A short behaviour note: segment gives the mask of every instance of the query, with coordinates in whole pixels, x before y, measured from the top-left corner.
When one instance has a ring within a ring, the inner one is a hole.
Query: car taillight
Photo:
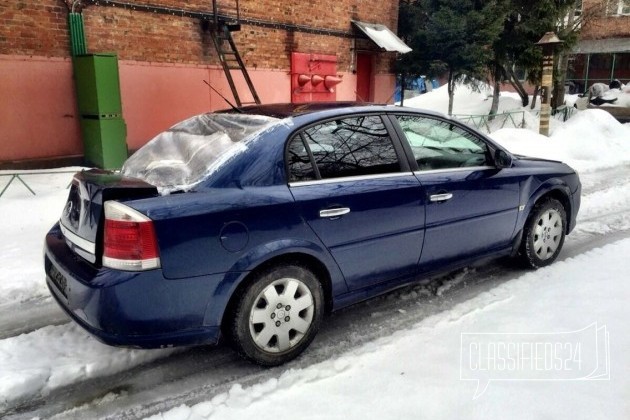
[[[104,205],[105,212],[103,266],[120,270],[139,271],[160,268],[160,263],[158,245],[154,227],[151,219],[135,210],[121,203],[114,201],[106,201]]]

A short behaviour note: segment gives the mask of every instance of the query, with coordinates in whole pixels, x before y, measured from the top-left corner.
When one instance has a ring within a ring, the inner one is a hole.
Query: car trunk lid
[[[102,253],[103,206],[107,200],[118,200],[122,201],[158,196],[157,188],[139,179],[125,177],[118,173],[94,169],[76,173],[70,187],[68,198],[60,219],[60,225],[68,246],[85,259],[92,263],[100,264],[100,257]]]

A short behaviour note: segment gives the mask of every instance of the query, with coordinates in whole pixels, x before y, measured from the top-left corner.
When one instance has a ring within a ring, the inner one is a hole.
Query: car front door
[[[400,144],[393,141],[385,123],[379,114],[345,117],[314,124],[302,130],[291,139],[287,151],[287,165],[289,173],[289,186],[304,219],[319,237],[341,268],[350,290],[357,290],[377,283],[415,274],[422,247],[424,231],[424,202],[420,184],[408,166]]]
[[[426,195],[426,227],[424,245],[419,265],[419,272],[429,272],[444,268],[450,263],[491,254],[511,246],[519,208],[519,179],[513,170],[497,168],[492,157],[491,145],[479,135],[451,121],[428,116],[399,115],[395,118],[404,134],[418,167],[414,173],[424,188]]]

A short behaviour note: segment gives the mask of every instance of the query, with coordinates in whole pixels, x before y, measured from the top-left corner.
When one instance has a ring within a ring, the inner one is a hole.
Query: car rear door
[[[329,250],[341,269],[350,290],[357,290],[377,283],[415,274],[424,236],[424,196],[421,185],[409,168],[400,144],[390,136],[391,123],[377,115],[359,115],[338,118],[314,124],[300,131],[291,139],[287,149],[287,165],[289,173],[289,185],[302,216]]]
[[[407,114],[394,117],[406,139],[418,167],[414,173],[424,188],[426,196],[426,227],[424,245],[419,265],[419,272],[428,272],[443,268],[450,263],[493,253],[511,246],[519,208],[519,179],[514,170],[507,168],[497,168],[492,157],[492,146],[481,136],[453,122],[436,117]]]

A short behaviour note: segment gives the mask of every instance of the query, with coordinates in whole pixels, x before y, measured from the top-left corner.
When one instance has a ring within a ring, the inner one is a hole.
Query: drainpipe
[[[75,0],[72,4],[70,13],[68,15],[68,20],[70,36],[71,50],[72,57],[74,57],[87,54],[87,45],[85,37],[83,17],[81,13],[77,13],[77,6],[80,6],[80,0]]]

